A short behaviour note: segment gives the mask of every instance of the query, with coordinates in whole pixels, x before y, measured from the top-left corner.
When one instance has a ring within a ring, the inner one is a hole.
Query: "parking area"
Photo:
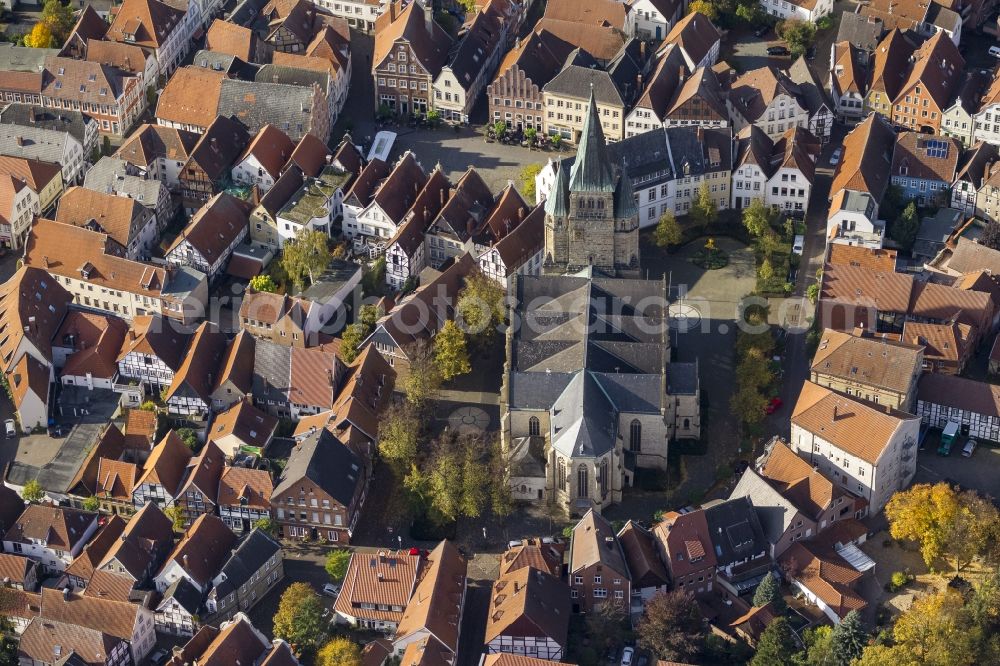
[[[953,447],[949,456],[938,455],[937,450],[940,440],[940,431],[931,430],[927,435],[919,452],[917,473],[913,482],[918,483],[935,483],[946,480],[954,481],[964,488],[973,488],[996,499],[1000,498],[1000,448],[996,444],[980,442],[972,456],[968,458],[962,456],[961,451],[967,438],[961,437]]]

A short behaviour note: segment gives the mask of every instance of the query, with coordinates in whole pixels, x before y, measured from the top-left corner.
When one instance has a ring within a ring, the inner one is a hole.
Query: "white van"
[[[991,46],[988,51],[991,56],[998,58],[1000,58],[1000,46]]]

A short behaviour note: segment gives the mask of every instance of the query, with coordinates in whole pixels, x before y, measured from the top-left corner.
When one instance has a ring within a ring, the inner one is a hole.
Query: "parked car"
[[[335,597],[339,594],[340,588],[336,585],[332,583],[326,583],[323,587],[323,594],[328,596]]]
[[[765,408],[765,413],[769,415],[774,414],[783,404],[783,400],[779,397],[773,397],[769,402]]]
[[[962,451],[962,457],[971,457],[973,454],[977,446],[977,442],[973,439],[969,439],[966,443]]]
[[[766,53],[770,56],[787,56],[791,54],[788,48],[784,46],[774,46],[767,48]]]
[[[161,648],[153,652],[149,659],[149,663],[153,666],[160,666],[166,662],[169,655],[168,650]]]
[[[10,439],[11,438],[16,437],[16,430],[15,421],[12,419],[8,419],[4,421],[6,438]]]
[[[830,163],[832,166],[836,166],[840,161],[843,150],[842,148],[837,148],[831,156]]]
[[[816,46],[809,46],[805,52],[805,56],[807,60],[814,60],[816,55]]]
[[[804,235],[796,235],[794,238],[792,248],[793,253],[798,255],[802,255],[804,250]]]
[[[755,37],[760,38],[767,34],[770,30],[770,26],[765,25],[765,26],[759,28],[753,33]]]
[[[991,56],[998,58],[1000,58],[1000,46],[991,46],[988,51]]]
[[[626,647],[623,652],[621,662],[620,661],[621,666],[632,666],[633,662],[634,652],[634,648],[630,647]]]

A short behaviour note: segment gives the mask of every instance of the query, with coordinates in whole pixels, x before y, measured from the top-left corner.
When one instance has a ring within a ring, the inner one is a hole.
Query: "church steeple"
[[[591,83],[589,106],[580,137],[575,161],[570,174],[569,189],[574,192],[613,192],[615,188],[615,180],[606,153],[606,141],[601,124],[593,88]]]

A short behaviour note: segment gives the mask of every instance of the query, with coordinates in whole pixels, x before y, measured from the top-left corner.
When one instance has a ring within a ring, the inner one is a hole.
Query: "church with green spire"
[[[611,277],[638,277],[640,273],[638,209],[631,183],[622,165],[611,164],[608,157],[606,140],[602,129],[592,89],[589,106],[577,148],[576,159],[560,161],[557,174],[545,203],[545,241],[544,272],[551,274],[575,273],[593,268]]]

